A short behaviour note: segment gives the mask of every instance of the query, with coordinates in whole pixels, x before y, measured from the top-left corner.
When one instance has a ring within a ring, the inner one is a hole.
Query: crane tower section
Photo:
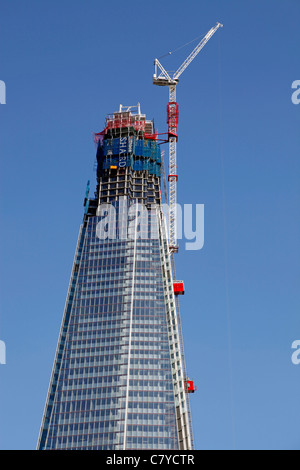
[[[168,177],[169,189],[169,250],[172,254],[178,252],[177,237],[177,183],[178,179],[177,162],[177,146],[178,134],[177,130],[178,122],[178,104],[176,100],[176,87],[179,81],[179,77],[194,59],[209,40],[222,24],[218,22],[201,40],[173,75],[167,71],[156,58],[154,62],[155,68],[155,72],[153,76],[153,84],[159,86],[169,86],[169,101],[167,107],[168,139],[169,145],[169,173]],[[158,74],[158,68],[160,72]]]

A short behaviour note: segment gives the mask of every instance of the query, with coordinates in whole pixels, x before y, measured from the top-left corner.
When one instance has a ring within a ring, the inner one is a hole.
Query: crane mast
[[[160,86],[169,86],[169,101],[167,105],[168,138],[169,146],[169,173],[168,177],[169,189],[169,249],[172,254],[178,252],[177,237],[177,183],[178,179],[177,168],[177,145],[178,135],[177,131],[178,121],[178,104],[176,100],[176,87],[179,81],[179,77],[194,59],[209,40],[214,34],[218,28],[224,26],[218,22],[201,40],[181,65],[176,72],[171,75],[167,72],[157,58],[154,62],[155,68],[155,72],[153,76],[153,84]],[[160,71],[158,75],[158,68]]]

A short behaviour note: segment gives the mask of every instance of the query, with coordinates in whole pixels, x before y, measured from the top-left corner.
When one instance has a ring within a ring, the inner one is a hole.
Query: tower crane
[[[155,70],[153,77],[153,84],[160,86],[169,86],[169,101],[167,105],[168,138],[169,146],[169,173],[168,177],[169,189],[169,248],[171,253],[178,253],[177,236],[177,223],[176,218],[177,212],[176,208],[177,200],[177,183],[178,179],[177,168],[177,159],[176,148],[178,137],[177,129],[178,121],[178,104],[176,101],[176,87],[179,81],[179,78],[184,71],[190,64],[218,29],[220,27],[224,26],[218,22],[201,40],[181,65],[176,72],[172,74],[167,72],[157,58],[154,62]]]

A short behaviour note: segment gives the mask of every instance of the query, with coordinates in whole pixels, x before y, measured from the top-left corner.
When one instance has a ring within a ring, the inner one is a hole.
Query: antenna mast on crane
[[[177,71],[170,76],[168,72],[164,68],[157,58],[154,62],[155,68],[155,72],[153,76],[153,84],[160,86],[169,86],[169,101],[167,107],[168,136],[169,148],[169,173],[168,177],[169,187],[169,248],[171,253],[178,253],[177,236],[176,205],[177,203],[177,183],[178,179],[177,168],[177,163],[176,146],[178,138],[177,128],[178,120],[178,104],[176,101],[176,87],[179,81],[179,77],[194,59],[209,40],[212,37],[219,27],[224,27],[219,21],[202,39],[178,69]],[[159,74],[157,73],[159,68]]]

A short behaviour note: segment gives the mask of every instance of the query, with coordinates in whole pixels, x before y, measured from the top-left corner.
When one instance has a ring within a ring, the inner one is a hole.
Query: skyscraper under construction
[[[183,294],[183,283],[176,281],[173,256],[170,252],[161,197],[162,155],[152,121],[143,114],[138,107],[120,107],[118,111],[107,117],[104,131],[96,135],[97,151],[97,185],[94,198],[90,198],[88,188],[84,202],[84,216],[79,235],[56,353],[38,443],[38,449],[90,449],[101,450],[156,449],[193,450],[193,441],[188,392],[194,392],[194,384],[186,376],[179,310],[178,294]]]

